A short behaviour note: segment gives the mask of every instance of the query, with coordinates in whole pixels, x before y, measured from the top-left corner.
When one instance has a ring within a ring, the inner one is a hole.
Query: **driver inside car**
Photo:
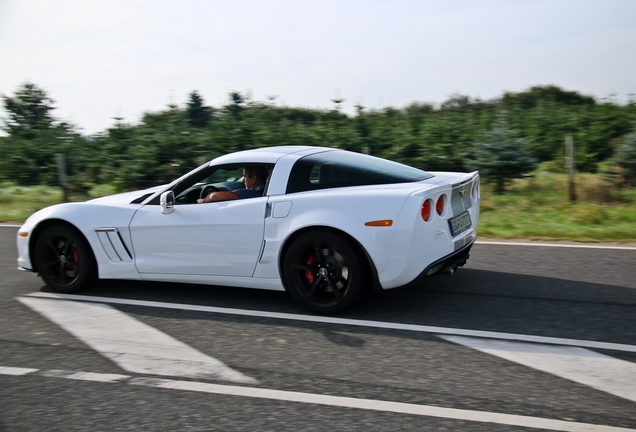
[[[220,191],[212,192],[203,199],[198,199],[197,203],[203,203],[233,200],[256,197],[262,196],[268,175],[267,167],[255,165],[256,166],[245,166],[243,169],[243,173],[245,189],[238,189],[234,191]]]

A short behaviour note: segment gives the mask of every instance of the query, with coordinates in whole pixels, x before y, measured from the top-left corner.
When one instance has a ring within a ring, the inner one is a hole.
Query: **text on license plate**
[[[448,220],[449,225],[451,233],[453,237],[465,231],[471,227],[472,223],[470,215],[468,211],[466,211]]]

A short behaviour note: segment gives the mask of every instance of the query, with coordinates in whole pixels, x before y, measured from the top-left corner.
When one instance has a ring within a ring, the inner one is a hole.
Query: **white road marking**
[[[509,425],[547,430],[573,432],[591,431],[598,432],[634,432],[635,429],[590,424],[517,415],[481,411],[469,410],[387,401],[285,391],[248,387],[229,386],[200,382],[154,379],[149,378],[133,378],[129,384],[163,388],[244,397],[349,408],[405,414],[448,419]]]
[[[457,336],[439,335],[444,339],[459,344],[517,363],[561,377],[625,399],[636,402],[636,364],[577,347],[536,344]]]
[[[432,333],[439,337],[452,342],[457,343],[580,383],[605,392],[636,402],[636,388],[631,384],[636,382],[636,365],[591,351],[580,347],[636,352],[636,346],[598,342],[492,332],[484,332],[468,330],[360,320],[232,309],[203,306],[63,294],[35,293],[18,299],[26,304],[30,301],[73,303],[63,299],[83,301],[96,300],[109,303],[229,314],[360,326]],[[197,383],[168,380],[142,380],[143,383],[160,383],[163,389],[168,382],[171,389],[174,385],[187,387],[183,390],[201,391],[197,387],[202,386],[207,389],[215,389],[206,383]],[[86,303],[95,307],[113,309],[103,304]],[[597,430],[575,428],[571,429],[547,428],[555,430]],[[142,364],[141,373],[158,373],[145,371]],[[465,420],[481,421],[470,417]],[[365,409],[374,409],[358,406],[350,406]],[[288,399],[292,401],[303,402],[303,400]],[[425,415],[436,416],[427,411]],[[192,376],[186,375],[171,374],[175,376]],[[528,426],[527,424],[505,423]],[[253,395],[249,397],[265,397]],[[127,370],[140,372],[129,368]]]
[[[41,376],[51,377],[94,382],[105,382],[109,383],[120,382],[130,379],[129,375],[99,373],[58,370],[48,370],[40,373]]]
[[[482,411],[467,410],[380,400],[356,398],[267,389],[252,387],[221,385],[203,382],[137,377],[131,377],[124,375],[66,371],[29,369],[30,373],[36,372],[39,376],[106,383],[118,383],[181,391],[190,391],[211,394],[272,400],[286,402],[310,404],[412,415],[464,421],[498,424],[554,431],[573,432],[636,432],[635,429],[526,416]],[[14,370],[26,370],[26,368],[0,367],[0,375],[15,375]]]
[[[0,375],[4,375],[19,376],[26,375],[39,370],[37,369],[28,368],[12,367],[1,367],[0,365]]]
[[[319,316],[271,312],[185,304],[114,298],[108,297],[98,297],[70,294],[60,294],[36,292],[26,296],[38,298],[63,299],[93,302],[98,301],[104,303],[128,305],[203,312],[243,316],[271,318],[276,319],[333,324],[409,331],[427,333],[498,339],[581,347],[593,349],[611,350],[627,352],[636,352],[636,346],[632,345],[593,341],[496,332],[428,326],[409,324]]]
[[[481,240],[477,240],[475,244],[487,245],[510,246],[521,246],[552,247],[571,248],[594,249],[636,250],[636,247],[630,246],[626,246],[602,244],[596,244],[592,243],[582,244],[548,243],[518,242],[514,242]]]
[[[220,361],[200,352],[178,340],[123,313],[105,304],[80,302],[30,297],[19,297],[18,300],[63,328],[89,346],[127,371],[136,373],[183,377],[216,379],[249,384],[257,384],[256,380],[230,368]]]

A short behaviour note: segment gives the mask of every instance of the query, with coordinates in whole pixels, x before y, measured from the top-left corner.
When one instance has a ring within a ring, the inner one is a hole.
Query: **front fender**
[[[18,266],[27,269],[35,269],[31,257],[35,244],[39,235],[46,227],[57,223],[70,225],[82,233],[91,247],[97,261],[100,277],[107,277],[111,274],[120,274],[122,278],[128,276],[129,271],[124,265],[113,272],[109,265],[110,261],[99,240],[97,231],[101,229],[112,229],[117,231],[128,248],[132,251],[132,246],[128,226],[132,217],[140,206],[136,204],[108,205],[88,202],[80,203],[67,203],[51,206],[38,211],[28,218],[18,231],[17,243],[18,249]],[[129,266],[134,270],[134,265]]]

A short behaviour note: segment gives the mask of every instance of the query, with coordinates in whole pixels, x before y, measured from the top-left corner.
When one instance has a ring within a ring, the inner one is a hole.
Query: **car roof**
[[[326,151],[338,150],[333,148],[314,146],[274,146],[240,151],[220,156],[211,161],[210,165],[230,163],[243,163],[247,162],[262,163],[275,163],[282,157],[296,153],[298,157]]]

